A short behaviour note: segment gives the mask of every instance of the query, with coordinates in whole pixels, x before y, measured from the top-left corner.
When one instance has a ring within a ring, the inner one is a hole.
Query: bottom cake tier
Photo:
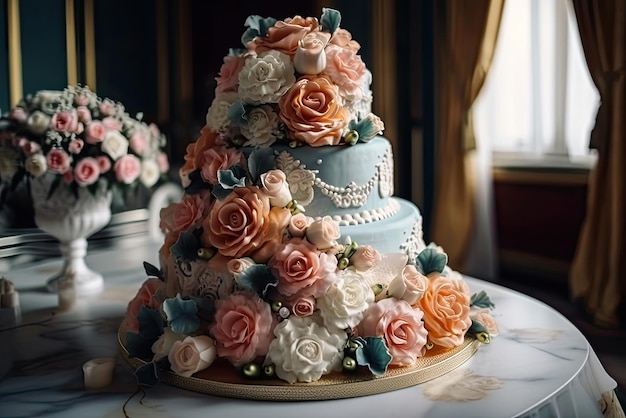
[[[478,349],[480,341],[467,336],[463,344],[452,349],[443,349],[436,347],[430,350],[413,365],[406,367],[390,367],[383,376],[376,377],[369,373],[331,373],[314,382],[290,384],[279,379],[249,379],[240,375],[233,366],[224,361],[215,363],[211,368],[197,373],[191,377],[184,377],[167,370],[157,370],[160,382],[183,389],[206,394],[233,398],[272,401],[298,401],[339,399],[365,396],[388,392],[420,384],[450,372],[471,358]],[[118,341],[120,354],[134,369],[148,362],[147,360],[129,357],[125,342],[127,326],[123,321],[118,330]]]

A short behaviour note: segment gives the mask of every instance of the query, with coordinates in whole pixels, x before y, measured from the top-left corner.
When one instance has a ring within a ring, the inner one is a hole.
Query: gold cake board
[[[386,373],[379,377],[373,376],[364,366],[352,373],[331,373],[314,382],[290,384],[278,379],[247,379],[239,375],[232,365],[218,359],[211,367],[188,378],[176,374],[168,370],[158,370],[160,382],[190,391],[231,398],[273,401],[292,401],[325,400],[359,397],[382,393],[417,385],[448,373],[462,364],[474,355],[481,343],[475,339],[467,337],[462,345],[451,349],[432,348],[424,357],[418,358],[414,365],[406,367],[389,367]],[[125,344],[126,328],[124,320],[118,330],[118,342],[121,355],[134,369],[147,362],[138,358],[129,358]]]

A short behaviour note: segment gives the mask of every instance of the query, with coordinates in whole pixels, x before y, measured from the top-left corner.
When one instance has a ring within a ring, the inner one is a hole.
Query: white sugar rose
[[[32,132],[36,134],[42,134],[49,128],[51,119],[49,115],[37,110],[30,114],[27,120],[27,125]]]
[[[306,237],[309,242],[316,246],[319,250],[323,250],[331,248],[337,245],[337,241],[341,236],[338,222],[334,221],[330,216],[325,216],[320,219],[313,221],[308,227],[306,231]]]
[[[308,217],[302,213],[297,213],[291,217],[289,222],[288,229],[289,234],[293,237],[304,237],[307,229],[310,222],[312,222],[312,218]]]
[[[247,125],[241,126],[241,132],[247,139],[244,146],[270,146],[277,140],[277,136],[279,124],[279,118],[277,113],[268,105],[264,105],[251,109],[247,114]]]
[[[146,187],[149,188],[153,186],[158,180],[160,176],[160,170],[158,164],[155,160],[144,160],[141,164],[140,182]]]
[[[185,335],[174,332],[169,327],[165,327],[163,331],[165,332],[155,341],[151,347],[151,349],[154,354],[153,360],[157,361],[165,357],[167,357],[173,345],[176,341],[180,341],[184,339]]]
[[[297,71],[301,74],[315,75],[321,73],[326,66],[326,57],[325,48],[331,36],[330,33],[324,32],[311,32],[306,35],[298,42],[298,46],[294,58],[294,65]]]
[[[275,207],[284,207],[292,200],[291,193],[289,189],[289,186],[286,181],[286,176],[283,171],[274,169],[261,174],[260,178],[264,191],[269,198],[270,204]]]
[[[388,295],[406,301],[411,305],[415,305],[419,300],[428,288],[429,284],[429,279],[418,271],[414,265],[406,265],[401,274],[395,277],[389,284],[387,292]]]
[[[216,347],[213,339],[205,335],[198,336],[187,336],[183,341],[174,341],[168,355],[168,359],[170,363],[172,371],[177,374],[186,377],[190,377],[197,372],[206,369],[212,364],[216,357]]]
[[[256,57],[250,57],[246,61],[238,76],[239,84],[238,92],[239,96],[244,102],[257,105],[271,103],[277,103],[279,98],[296,82],[294,68],[289,56],[275,50],[273,50]]]
[[[350,329],[356,326],[362,320],[364,312],[368,309],[369,305],[374,301],[374,294],[372,290],[362,279],[361,275],[351,270],[342,270],[337,279],[323,295],[317,299],[317,306],[327,328]]]
[[[230,121],[228,117],[228,111],[231,106],[238,98],[236,93],[232,92],[221,94],[215,97],[210,106],[207,112],[206,121],[207,126],[214,132],[218,132],[226,128],[230,125]]]
[[[324,327],[318,324],[313,316],[301,317],[292,316],[277,325],[274,330],[275,337],[270,344],[268,353],[264,364],[274,364],[276,376],[290,383],[301,382],[312,382],[320,379],[322,375],[341,370],[343,357],[342,348],[347,338],[347,334],[341,337],[336,334],[332,334]]]
[[[103,140],[101,144],[101,150],[107,154],[115,161],[128,153],[129,141],[119,132],[115,130],[111,130],[106,132]]]
[[[46,157],[41,153],[35,153],[27,157],[25,161],[25,168],[28,173],[35,177],[38,177],[44,174],[47,170],[47,164]]]

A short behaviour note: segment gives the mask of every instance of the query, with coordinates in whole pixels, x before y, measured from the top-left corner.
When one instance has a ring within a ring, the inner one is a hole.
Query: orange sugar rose
[[[337,86],[326,77],[308,76],[303,76],[279,99],[280,117],[285,124],[292,138],[298,141],[306,143],[311,146],[337,145],[341,142],[342,133],[350,117],[350,112],[345,108]]]
[[[434,276],[418,303],[419,308],[424,312],[424,321],[431,342],[446,348],[452,348],[463,344],[465,334],[471,325],[470,310],[470,293],[467,284],[463,281],[441,276]]]
[[[224,200],[215,202],[210,214],[203,223],[203,233],[201,240],[204,246],[213,246],[222,254],[229,257],[251,257],[258,263],[266,262],[271,256],[275,246],[279,244],[289,221],[290,212],[286,209],[275,207],[271,209],[268,197],[257,187],[236,187]]]

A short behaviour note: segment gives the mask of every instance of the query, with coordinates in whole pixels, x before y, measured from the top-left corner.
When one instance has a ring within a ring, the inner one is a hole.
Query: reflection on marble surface
[[[182,390],[161,383],[139,392],[131,368],[119,357],[116,336],[128,302],[134,295],[145,278],[142,261],[157,265],[157,245],[147,240],[145,245],[132,249],[104,251],[90,254],[87,261],[105,276],[105,288],[99,295],[78,301],[73,310],[58,312],[56,295],[47,293],[44,288],[48,272],[57,269],[59,261],[49,261],[14,270],[4,275],[15,283],[20,295],[22,318],[20,327],[0,329],[0,417],[203,417],[210,416],[301,417],[419,416],[438,417],[568,416],[601,417],[600,402],[603,393],[615,389],[615,381],[607,375],[584,337],[568,320],[548,306],[518,293],[475,279],[467,279],[472,292],[486,290],[497,307],[493,312],[501,331],[490,344],[482,346],[470,360],[451,373],[418,386],[361,398],[306,402],[264,402],[223,398]],[[97,357],[114,357],[116,361],[112,384],[97,390],[84,390],[82,364]]]

